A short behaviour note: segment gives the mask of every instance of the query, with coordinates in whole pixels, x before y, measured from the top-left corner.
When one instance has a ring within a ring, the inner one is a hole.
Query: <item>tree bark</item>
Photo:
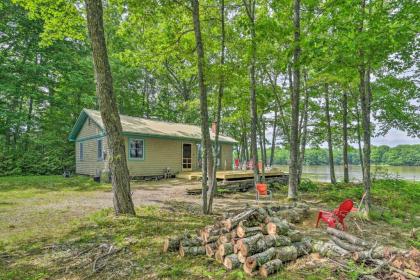
[[[87,23],[90,37],[92,42],[92,50],[96,81],[96,91],[99,102],[101,115],[105,128],[107,134],[110,152],[109,157],[109,163],[112,179],[113,199],[114,209],[116,214],[128,214],[135,215],[134,207],[131,196],[129,172],[128,170],[124,142],[122,135],[122,128],[115,96],[113,90],[113,84],[111,71],[109,63],[104,33],[102,1],[98,0],[86,0]]]
[[[259,272],[260,276],[266,278],[270,275],[275,273],[281,269],[283,265],[283,262],[277,258],[266,263],[260,267]]]
[[[272,138],[271,145],[270,162],[270,166],[273,166],[274,161],[275,149],[276,145],[277,121],[278,117],[277,115],[277,111],[276,109],[274,113],[273,127]]]
[[[217,106],[216,127],[213,154],[214,164],[213,162],[212,179],[213,177],[212,184],[208,205],[208,213],[212,213],[213,200],[215,192],[217,191],[217,182],[216,178],[217,166],[218,157],[221,152],[221,147],[219,147],[219,139],[221,116],[222,102],[222,98],[224,94],[224,82],[225,78],[224,75],[225,53],[225,9],[224,0],[221,0],[221,5],[220,9],[221,17],[221,46],[220,65],[222,69],[220,70],[219,83],[218,93],[217,100]]]
[[[275,248],[273,247],[272,247],[260,253],[247,257],[246,261],[244,265],[245,266],[251,271],[255,270],[257,267],[265,263],[266,263],[276,257],[277,252]]]
[[[231,270],[235,269],[240,267],[241,264],[236,254],[232,254],[227,256],[226,256],[223,263],[226,269]]]
[[[299,161],[298,178],[298,182],[300,185],[302,175],[305,153],[307,139],[308,125],[308,116],[309,96],[309,92],[307,88],[307,75],[305,71],[304,76],[305,85],[304,92],[305,96],[304,100],[303,117],[301,121],[300,130],[299,128],[300,134],[300,146]]]
[[[200,98],[200,105],[201,127],[202,138],[201,142],[202,150],[202,186],[203,214],[209,214],[208,196],[209,186],[212,188],[214,178],[212,177],[213,157],[209,130],[208,117],[207,92],[205,83],[204,72],[204,50],[202,42],[199,12],[199,4],[198,0],[191,0],[192,6],[192,12],[195,36],[197,57],[197,64]],[[214,191],[211,188],[210,193]]]
[[[265,182],[265,167],[266,163],[265,148],[265,134],[262,127],[263,125],[263,116],[261,116],[260,120],[259,120],[257,125],[259,134],[259,142],[261,153],[261,160],[262,164],[261,175],[261,181],[264,182]]]
[[[255,0],[243,0],[244,5],[249,19],[250,24],[251,46],[251,59],[249,68],[250,82],[250,102],[251,124],[251,147],[252,157],[254,176],[254,185],[260,181],[259,174],[258,166],[257,135],[257,124],[258,120],[257,113],[256,88],[256,78],[255,74],[256,56],[256,41],[255,18]]]
[[[345,183],[349,183],[349,173],[348,152],[348,119],[347,121],[348,115],[348,95],[346,90],[344,90],[343,95],[342,107],[343,113],[343,118],[342,122],[343,126],[343,161],[344,181]]]
[[[329,102],[329,89],[327,84],[325,84],[325,111],[327,130],[327,138],[328,148],[329,160],[330,176],[331,182],[332,184],[336,184],[336,179],[334,167],[333,148],[332,138],[331,123],[330,115]]]
[[[366,62],[365,53],[363,49],[359,49],[359,56],[360,62],[359,69],[359,88],[361,104],[362,114],[363,142],[363,178],[365,197],[364,202],[363,200],[365,213],[369,214],[370,207],[371,203],[371,196],[370,192],[371,188],[370,165],[371,147],[371,139],[370,108],[371,104],[370,83],[370,66],[366,67]],[[361,0],[361,9],[362,19],[360,24],[359,31],[362,34],[364,31],[364,23],[366,0]]]
[[[357,127],[357,131],[358,149],[359,159],[362,171],[362,178],[364,178],[364,174],[363,169],[364,171],[363,156],[362,145],[361,134],[360,115],[359,105],[357,105],[356,108]]]
[[[291,120],[290,143],[290,152],[289,175],[288,199],[295,200],[297,199],[298,175],[299,147],[299,106],[300,84],[300,55],[301,51],[300,46],[300,0],[294,0],[294,14],[293,18],[294,28],[294,40],[293,63],[293,89],[291,99]]]

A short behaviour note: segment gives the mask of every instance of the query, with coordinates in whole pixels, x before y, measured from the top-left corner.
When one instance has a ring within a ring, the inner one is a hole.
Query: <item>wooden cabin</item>
[[[201,141],[201,130],[199,126],[177,123],[120,115],[121,122],[125,143],[128,168],[131,177],[152,177],[166,175],[174,175],[180,172],[200,170],[201,155],[200,151]],[[99,176],[104,172],[108,172],[108,142],[101,116],[99,111],[83,109],[70,134],[69,141],[75,141],[76,173],[93,176]],[[220,148],[218,166],[218,170],[232,170],[233,145],[238,142],[230,137],[219,135]],[[211,139],[214,139],[214,132],[210,131]]]

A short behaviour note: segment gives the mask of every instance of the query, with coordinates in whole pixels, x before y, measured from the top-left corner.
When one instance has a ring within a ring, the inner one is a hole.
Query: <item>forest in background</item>
[[[299,151],[299,161],[310,162],[312,149],[305,151],[305,147],[327,142],[331,148],[328,157],[329,162],[341,162],[343,147],[352,142],[362,147],[371,134],[384,135],[392,128],[397,128],[414,137],[420,137],[418,70],[417,4],[413,1],[390,1],[385,5],[380,1],[363,1],[359,11],[360,1],[347,1],[343,3],[316,1],[257,1],[200,1],[205,64],[206,84],[208,99],[209,121],[217,119],[219,92],[223,88],[220,131],[239,140],[239,155],[242,160],[252,159],[252,132],[256,133],[258,145],[264,149],[262,160],[269,162],[270,145],[277,142]],[[67,137],[82,108],[99,108],[94,82],[91,46],[87,35],[83,9],[76,5],[68,6],[69,1],[38,1],[4,0],[0,6],[0,175],[60,174],[64,169],[74,169],[74,145],[68,142]],[[105,31],[119,113],[136,116],[196,124],[200,125],[200,100],[195,38],[189,2],[146,1],[140,5],[135,1],[111,1],[105,1],[104,17]],[[251,96],[256,98],[256,124],[250,113]],[[369,97],[368,107],[361,102],[360,86]],[[268,140],[264,132],[270,127],[274,130],[273,138]],[[369,111],[375,122],[365,121],[362,117]],[[349,160],[356,162],[353,149],[349,148]],[[364,123],[372,128],[364,139]],[[299,10],[299,22],[294,22],[296,4]],[[61,17],[66,19],[60,24],[53,20]],[[250,65],[255,70],[250,79]],[[373,147],[372,164],[376,161]],[[224,56],[221,62],[221,43]],[[251,15],[248,7],[254,7]]]
[[[395,147],[390,147],[385,145],[377,146],[372,146],[371,159],[371,163],[375,165],[407,166],[420,166],[420,144],[414,145],[399,145]],[[309,147],[306,149],[305,156],[304,165],[329,165],[328,154],[328,148],[313,148]],[[289,160],[289,151],[285,149],[277,149],[275,150],[273,165],[287,165]],[[348,152],[349,164],[356,165],[360,165],[360,158],[358,149],[350,147]],[[338,149],[334,149],[334,165],[343,165],[342,151]],[[270,156],[270,152],[268,152],[268,156]]]

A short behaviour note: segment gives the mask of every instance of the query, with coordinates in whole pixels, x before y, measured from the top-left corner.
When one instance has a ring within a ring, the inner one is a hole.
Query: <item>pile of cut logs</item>
[[[260,275],[265,277],[278,271],[285,263],[296,259],[311,252],[312,248],[311,242],[300,233],[292,223],[298,222],[307,215],[309,207],[305,204],[299,203],[289,205],[254,208],[243,211],[238,214],[197,231],[197,235],[186,234],[167,239],[164,243],[164,252],[178,251],[181,256],[188,256],[206,255],[221,263],[229,270],[242,267],[248,275]]]
[[[417,249],[408,250],[404,250],[397,248],[384,246],[364,240],[353,235],[333,228],[327,228],[327,232],[330,236],[330,240],[326,242],[318,241],[312,245],[312,250],[319,253],[323,256],[331,259],[350,258],[359,263],[364,263],[373,268],[361,278],[373,280],[378,279],[419,279],[420,273],[420,253]]]

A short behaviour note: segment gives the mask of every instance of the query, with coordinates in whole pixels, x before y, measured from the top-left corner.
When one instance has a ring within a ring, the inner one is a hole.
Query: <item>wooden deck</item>
[[[253,178],[253,171],[251,170],[233,170],[229,171],[217,171],[216,176],[218,180],[228,181],[233,180],[241,180]],[[201,171],[190,171],[188,172],[182,172],[177,174],[176,177],[179,178],[191,180],[197,180],[201,179]],[[278,177],[287,176],[287,173],[284,172],[278,169],[274,169],[270,170],[266,170],[265,172],[265,176],[268,177]]]

